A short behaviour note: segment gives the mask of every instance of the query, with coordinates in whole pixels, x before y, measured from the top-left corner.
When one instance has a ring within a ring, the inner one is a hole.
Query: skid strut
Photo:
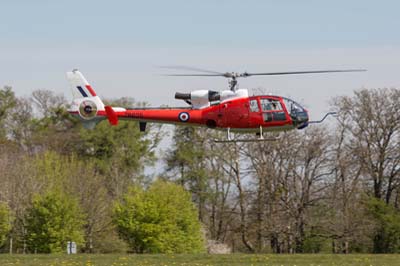
[[[231,136],[230,132],[230,128],[228,126],[227,131],[227,140],[230,141],[232,140],[230,134]]]
[[[261,125],[260,126],[260,130],[259,135],[260,133],[259,140],[264,140],[263,133],[263,129]]]

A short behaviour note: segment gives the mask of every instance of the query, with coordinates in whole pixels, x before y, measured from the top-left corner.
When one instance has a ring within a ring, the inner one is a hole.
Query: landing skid
[[[249,142],[260,142],[271,141],[275,141],[279,139],[277,138],[257,138],[255,139],[240,139],[222,140],[214,139],[214,142],[217,143],[239,143],[244,142],[242,143]]]
[[[261,125],[259,131],[257,134],[259,137],[255,139],[236,139],[232,138],[230,131],[230,128],[227,129],[227,138],[226,140],[222,140],[214,139],[214,142],[217,143],[230,143],[249,142],[258,142],[271,141],[275,141],[279,138],[264,138],[263,135],[263,130]]]

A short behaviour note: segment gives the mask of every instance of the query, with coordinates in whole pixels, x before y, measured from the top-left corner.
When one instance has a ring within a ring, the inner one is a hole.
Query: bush
[[[387,204],[383,201],[375,198],[371,198],[367,203],[368,210],[370,215],[374,218],[376,225],[376,230],[373,236],[374,245],[373,250],[374,253],[391,253],[400,251],[400,213],[397,209],[392,206]]]
[[[114,220],[121,237],[127,241],[133,251],[140,253],[195,253],[204,251],[204,245],[196,210],[191,200],[190,194],[181,187],[172,183],[161,181],[155,181],[148,190],[144,190],[138,187],[131,187],[121,202],[117,203],[114,212]]]
[[[77,201],[73,198],[56,191],[52,192],[48,192],[43,195],[35,195],[32,206],[28,211],[26,218],[27,240],[28,248],[31,252],[48,253],[59,253],[66,250],[67,241],[73,241],[78,244],[76,245],[83,244],[84,234],[83,230],[84,218],[79,208]]]

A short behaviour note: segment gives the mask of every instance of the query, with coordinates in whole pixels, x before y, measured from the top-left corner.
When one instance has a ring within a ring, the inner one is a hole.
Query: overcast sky
[[[196,89],[226,89],[227,81],[221,78],[195,78],[167,77],[159,75],[172,72],[156,67],[164,65],[185,65],[220,71],[238,71],[259,72],[349,68],[366,68],[369,72],[270,77],[257,77],[239,80],[240,88],[263,88],[264,91],[291,97],[305,105],[310,110],[312,119],[318,119],[328,110],[327,99],[337,95],[351,95],[354,88],[400,87],[400,26],[400,1],[343,0],[329,1],[305,0],[257,1],[213,0],[128,1],[74,0],[62,1],[40,0],[2,0],[0,4],[0,86],[11,85],[19,96],[27,96],[35,89],[51,89],[71,99],[69,86],[65,78],[65,72],[74,68],[80,69],[100,96],[115,98],[129,96],[148,102],[154,106],[162,104],[175,105],[186,105],[173,99],[175,91],[185,92]]]

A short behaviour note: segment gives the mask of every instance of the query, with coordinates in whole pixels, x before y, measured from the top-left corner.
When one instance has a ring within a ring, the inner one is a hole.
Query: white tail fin
[[[99,116],[97,111],[105,111],[105,107],[103,103],[91,86],[84,77],[78,70],[74,70],[66,73],[67,79],[70,83],[73,95],[73,100],[71,106],[68,111],[72,114],[79,116],[85,128],[93,129],[97,123],[106,118],[105,116]]]
[[[79,100],[86,99],[84,100],[89,100],[89,99],[96,103],[98,111],[99,110],[104,110],[104,105],[100,98],[99,98],[94,90],[88,82],[84,77],[81,72],[80,72],[76,69],[72,70],[74,71],[68,72],[66,73],[67,77],[67,79],[70,83],[73,95],[73,97],[74,101]]]
[[[95,97],[96,95],[95,91],[92,88],[88,82],[84,77],[81,72],[80,72],[76,69],[75,69],[71,72],[67,72],[67,78],[70,83],[71,84],[73,93],[74,99],[78,98],[89,97]]]

